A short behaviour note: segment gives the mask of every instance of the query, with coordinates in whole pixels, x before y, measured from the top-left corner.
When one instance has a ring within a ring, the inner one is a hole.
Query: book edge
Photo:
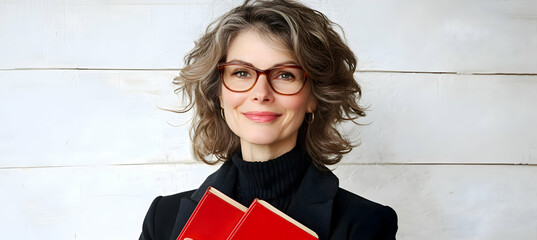
[[[298,227],[318,239],[318,235],[312,230],[307,227],[296,220],[292,218],[267,202],[256,198],[253,202],[257,202],[270,210],[284,219]]]
[[[235,207],[243,212],[246,212],[248,208],[221,192],[215,188],[211,186],[210,186],[208,190],[206,190],[215,195],[226,202]]]

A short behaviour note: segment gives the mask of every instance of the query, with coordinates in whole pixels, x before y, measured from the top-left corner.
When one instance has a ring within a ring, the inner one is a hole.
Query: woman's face
[[[225,120],[232,131],[241,139],[241,149],[249,148],[254,145],[267,147],[278,156],[292,149],[296,144],[298,130],[304,119],[306,112],[313,112],[315,103],[311,93],[309,80],[301,91],[293,95],[282,95],[273,91],[268,82],[266,75],[260,74],[257,82],[252,89],[246,92],[235,92],[228,90],[225,86],[221,85],[220,102],[224,110]],[[241,62],[250,64],[259,69],[264,70],[283,63],[299,65],[292,54],[279,42],[264,38],[255,31],[245,31],[236,36],[229,46],[226,62]]]

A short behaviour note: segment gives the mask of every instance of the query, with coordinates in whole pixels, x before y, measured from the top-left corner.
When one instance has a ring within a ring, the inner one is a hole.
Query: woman
[[[188,104],[180,112],[192,110],[196,113],[191,127],[194,155],[209,164],[212,156],[225,163],[196,190],[158,198],[153,201],[145,219],[140,239],[176,239],[208,186],[212,186],[245,205],[249,205],[255,197],[265,200],[316,232],[320,239],[394,239],[397,228],[397,216],[391,208],[372,202],[338,187],[338,178],[324,165],[336,164],[354,145],[339,134],[335,125],[345,120],[354,120],[365,115],[363,110],[357,103],[362,91],[353,76],[356,66],[356,57],[333,28],[334,24],[321,13],[296,2],[280,0],[276,1],[247,1],[215,21],[185,59],[186,65],[174,82]]]

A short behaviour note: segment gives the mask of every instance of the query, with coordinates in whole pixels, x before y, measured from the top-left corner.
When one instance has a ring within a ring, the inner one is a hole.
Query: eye
[[[278,79],[289,80],[293,80],[295,78],[294,74],[293,74],[289,72],[282,72],[278,74]]]
[[[232,75],[239,78],[250,78],[251,76],[251,75],[248,71],[242,70],[235,70]]]

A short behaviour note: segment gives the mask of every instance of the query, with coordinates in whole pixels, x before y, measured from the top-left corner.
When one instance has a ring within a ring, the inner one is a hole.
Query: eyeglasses
[[[246,92],[252,89],[255,85],[260,75],[265,75],[272,90],[277,93],[283,95],[294,95],[301,91],[305,84],[307,75],[305,71],[300,66],[294,65],[283,65],[270,68],[265,70],[261,70],[252,66],[241,63],[231,62],[227,62],[216,65],[220,73],[220,78],[227,89],[234,92]]]

